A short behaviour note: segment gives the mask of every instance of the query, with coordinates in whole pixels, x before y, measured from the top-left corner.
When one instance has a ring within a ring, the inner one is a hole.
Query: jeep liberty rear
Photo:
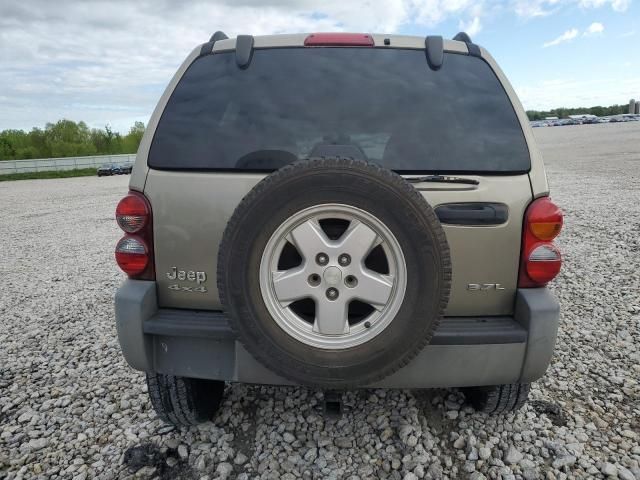
[[[401,388],[463,387],[476,408],[495,413],[519,408],[526,399],[530,383],[543,375],[552,357],[558,323],[559,304],[544,286],[560,272],[560,254],[552,242],[562,226],[562,213],[549,199],[544,167],[522,106],[494,59],[462,32],[454,38],[347,34],[282,35],[229,39],[219,32],[189,55],[168,86],[150,120],[138,152],[128,194],[119,205],[115,216],[125,235],[116,248],[117,263],[129,276],[116,294],[116,323],[124,357],[133,368],[146,372],[152,402],[161,417],[172,423],[190,424],[209,419],[218,407],[226,381],[269,384],[298,384],[327,389],[370,387]]]

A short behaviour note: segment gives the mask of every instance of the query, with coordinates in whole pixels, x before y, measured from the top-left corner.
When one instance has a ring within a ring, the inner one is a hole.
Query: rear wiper
[[[410,177],[404,178],[408,181],[412,183],[430,182],[439,183],[456,183],[463,184],[478,185],[480,181],[473,179],[459,177],[438,175],[426,175],[428,176]]]

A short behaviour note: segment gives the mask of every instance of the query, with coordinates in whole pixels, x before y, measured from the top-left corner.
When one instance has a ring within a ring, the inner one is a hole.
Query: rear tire
[[[150,400],[153,407],[160,418],[166,422],[178,426],[191,426],[210,420],[220,407],[225,385],[223,381],[198,379],[153,373],[147,373],[146,378]]]
[[[530,389],[530,384],[507,384],[503,385],[475,387],[464,388],[463,392],[466,398],[477,411],[489,414],[500,414],[517,411],[526,403]]]

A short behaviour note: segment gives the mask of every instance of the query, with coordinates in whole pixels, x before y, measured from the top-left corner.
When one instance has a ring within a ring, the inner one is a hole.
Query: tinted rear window
[[[510,101],[489,65],[477,57],[447,53],[440,71],[432,71],[427,64],[424,51],[414,50],[359,48],[289,48],[256,50],[250,66],[243,71],[236,66],[234,52],[199,57],[186,71],[169,100],[157,128],[149,155],[149,165],[154,168],[269,171],[319,152],[330,152],[333,144],[398,172],[523,172],[529,170],[530,160],[523,133]]]

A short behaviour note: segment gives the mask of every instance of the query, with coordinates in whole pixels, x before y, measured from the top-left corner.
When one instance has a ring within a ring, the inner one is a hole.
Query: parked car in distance
[[[589,124],[612,123],[621,123],[633,121],[640,121],[640,115],[634,114],[623,114],[601,117],[586,114],[584,115],[574,115],[564,119],[559,119],[555,118],[542,120],[531,120],[529,125],[533,128],[541,127],[578,125]]]
[[[97,174],[99,177],[102,176],[107,176],[116,175],[121,173],[120,169],[117,165],[113,164],[104,164],[97,169]]]
[[[133,167],[133,162],[127,162],[123,164],[105,164],[98,168],[97,172],[98,176],[105,176],[118,175],[131,174]]]
[[[119,167],[121,174],[131,174],[133,167],[133,162],[127,162],[123,164],[119,166]]]

